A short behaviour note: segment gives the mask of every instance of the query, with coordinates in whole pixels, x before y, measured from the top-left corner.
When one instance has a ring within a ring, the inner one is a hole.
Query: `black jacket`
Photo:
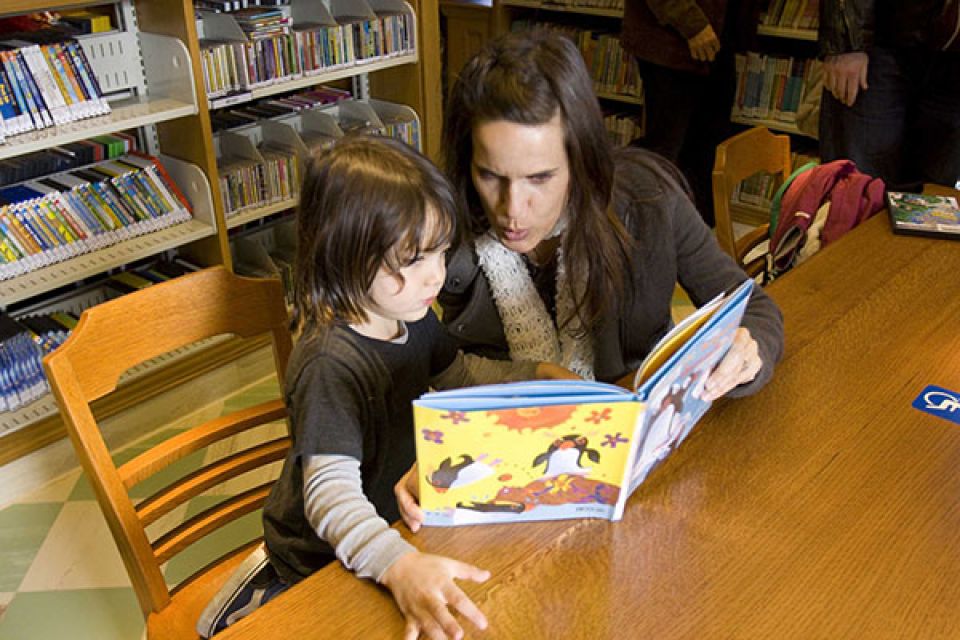
[[[612,382],[636,368],[655,344],[672,327],[671,306],[675,283],[679,282],[698,307],[747,277],[728,255],[723,252],[691,202],[678,187],[663,184],[650,170],[634,159],[635,150],[619,150],[614,200],[617,210],[636,243],[633,254],[635,289],[617,312],[613,312],[593,334],[595,374],[598,380]],[[508,359],[509,352],[503,326],[485,277],[479,267],[472,246],[464,245],[450,257],[444,289],[440,296],[444,322],[466,351],[490,358]],[[783,322],[779,309],[762,289],[756,289],[742,321],[757,342],[764,365],[754,381],[731,391],[730,396],[748,395],[762,387],[770,378],[783,350]]]
[[[875,45],[896,48],[915,48],[960,50],[960,0],[853,0],[820,0],[819,51],[822,56],[858,51],[868,51]]]

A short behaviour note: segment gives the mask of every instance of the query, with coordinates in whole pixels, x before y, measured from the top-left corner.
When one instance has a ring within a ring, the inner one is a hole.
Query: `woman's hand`
[[[752,337],[748,329],[741,327],[736,331],[732,345],[716,368],[710,374],[705,384],[702,398],[707,401],[712,401],[722,396],[735,387],[753,380],[764,364],[759,356],[758,344]]]
[[[705,62],[712,62],[715,58],[721,47],[720,41],[711,25],[708,24],[703,30],[688,40],[688,45],[691,57],[695,60]]]
[[[463,630],[449,610],[451,606],[480,630],[487,628],[487,621],[484,615],[456,583],[455,579],[483,582],[490,578],[490,573],[471,565],[448,558],[414,551],[401,556],[383,575],[381,583],[391,591],[398,606],[406,619],[405,640],[416,640],[422,634],[431,640],[462,639]]]
[[[422,525],[424,518],[423,512],[419,505],[418,486],[418,468],[415,462],[410,469],[395,485],[394,491],[402,519],[411,531],[416,533]]]

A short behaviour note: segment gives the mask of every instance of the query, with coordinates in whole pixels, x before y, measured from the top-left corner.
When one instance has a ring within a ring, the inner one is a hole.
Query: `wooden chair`
[[[194,626],[201,610],[257,541],[225,554],[170,590],[160,567],[184,549],[224,525],[259,508],[269,493],[271,481],[238,494],[203,512],[151,541],[145,528],[183,503],[230,479],[285,457],[290,445],[288,436],[262,443],[209,464],[135,504],[129,493],[130,488],[176,461],[215,442],[264,424],[284,420],[288,414],[281,398],[216,418],[172,437],[118,467],[111,458],[89,403],[115,390],[120,375],[134,365],[208,337],[226,334],[250,337],[271,333],[274,361],[281,386],[291,344],[281,282],[241,278],[218,266],[145,289],[86,310],[68,340],[45,359],[44,366],[80,462],[93,486],[127,570],[146,619],[149,638],[197,638]]]
[[[763,127],[755,127],[729,138],[717,146],[712,181],[715,218],[715,229],[719,245],[737,261],[752,278],[765,272],[766,264],[765,256],[754,257],[747,263],[746,258],[753,250],[767,240],[769,235],[769,224],[762,225],[738,240],[735,236],[730,210],[730,198],[738,184],[758,172],[780,175],[784,181],[789,177],[791,170],[790,141],[787,135],[775,135]]]

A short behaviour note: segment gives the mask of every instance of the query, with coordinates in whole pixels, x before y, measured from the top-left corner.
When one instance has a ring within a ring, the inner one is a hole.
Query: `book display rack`
[[[25,59],[16,70],[30,69],[37,78],[21,82],[47,105],[49,126],[39,111],[4,110],[0,91],[0,159],[5,220],[20,225],[0,237],[0,329],[0,349],[27,327],[33,345],[52,347],[68,333],[70,319],[125,286],[146,286],[165,277],[150,265],[175,263],[185,270],[222,264],[232,269],[231,235],[295,208],[302,162],[327,138],[341,136],[356,120],[385,134],[404,138],[434,156],[439,148],[440,69],[436,2],[429,0],[291,0],[280,7],[251,7],[257,0],[217,3],[240,11],[199,11],[211,3],[173,0],[13,0],[0,7],[0,20],[61,12],[84,25],[86,30],[48,43],[0,36],[0,49]],[[263,346],[262,342],[225,339],[166,356],[129,375],[116,394],[101,406],[106,416]],[[19,379],[23,400],[7,395],[13,380],[5,371],[0,388],[0,465],[64,437],[54,403],[38,381]],[[230,105],[252,106],[264,99],[292,100],[296,90],[306,95],[300,108],[235,127],[222,125]],[[136,140],[138,153],[90,163],[61,164],[62,157],[95,142],[117,144],[117,140]],[[258,162],[255,199],[236,201],[229,158]],[[350,105],[311,102],[315,86],[336,81],[352,81]],[[163,210],[178,193],[176,211]],[[341,57],[330,55],[330,44],[340,46]],[[76,18],[90,10],[95,19]],[[82,191],[88,200],[70,200]],[[19,354],[20,337],[10,347]]]

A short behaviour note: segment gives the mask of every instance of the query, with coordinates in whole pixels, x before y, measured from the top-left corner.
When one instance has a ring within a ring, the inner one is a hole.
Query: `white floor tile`
[[[80,469],[75,469],[54,480],[26,496],[16,501],[19,503],[35,503],[58,502],[65,502],[74,488],[81,474]]]
[[[131,584],[105,520],[97,503],[93,501],[78,501],[65,504],[19,587],[20,592],[92,588],[129,587]]]

